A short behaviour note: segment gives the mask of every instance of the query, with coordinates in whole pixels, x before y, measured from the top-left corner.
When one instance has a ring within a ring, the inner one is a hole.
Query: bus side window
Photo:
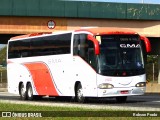
[[[73,55],[79,55],[80,45],[80,35],[74,35],[74,39],[73,48]]]
[[[87,38],[87,34],[76,34],[75,36],[74,34],[74,39],[73,48],[74,46],[73,51],[73,55],[78,55],[84,59],[86,61],[88,61],[88,54],[87,56],[88,52],[88,45]]]
[[[93,48],[89,48],[88,53],[89,53],[88,56],[88,62],[95,71],[97,67],[95,66],[97,66],[96,61],[96,55],[94,53],[94,49]]]
[[[25,39],[27,40],[23,40],[19,42],[19,50],[21,53],[21,57],[30,57],[30,39]]]
[[[88,59],[87,60],[88,56],[87,57],[88,49],[87,51],[88,48],[87,39],[87,35],[85,34],[80,34],[80,50],[79,54],[83,59],[87,61]]]
[[[21,51],[21,57],[29,57],[30,55],[28,51]]]
[[[94,70],[97,70],[97,67],[96,56],[94,52],[94,46],[93,42],[89,40],[88,43],[88,62]]]
[[[15,58],[20,58],[21,56],[19,51],[10,51],[9,49],[8,55],[8,59]]]
[[[17,41],[13,41],[9,42],[9,47],[8,54],[8,58],[20,58],[21,57],[20,52],[18,48],[19,48],[18,43]]]

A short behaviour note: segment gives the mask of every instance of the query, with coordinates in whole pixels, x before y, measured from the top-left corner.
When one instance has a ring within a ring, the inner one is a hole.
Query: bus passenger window
[[[73,55],[78,55],[79,54],[80,46],[80,40],[79,35],[74,35],[73,49]]]
[[[80,34],[80,50],[79,54],[83,59],[87,60],[87,56],[88,58],[87,53],[88,52],[87,49],[88,45],[87,44],[87,38],[86,34]]]
[[[95,66],[97,65],[96,62],[96,57],[94,53],[94,49],[93,48],[89,48],[88,53],[88,62],[95,71],[97,67]]]

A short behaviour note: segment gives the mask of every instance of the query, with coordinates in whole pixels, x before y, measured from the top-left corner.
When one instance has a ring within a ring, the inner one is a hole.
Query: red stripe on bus
[[[7,63],[8,64],[13,63],[13,62],[8,60]]]
[[[56,90],[55,85],[53,83],[51,75],[49,70],[47,66],[43,63],[25,63],[24,65],[27,67],[30,72],[32,76],[32,79],[34,83],[35,88],[39,96],[40,95],[48,95],[59,96],[57,91]]]

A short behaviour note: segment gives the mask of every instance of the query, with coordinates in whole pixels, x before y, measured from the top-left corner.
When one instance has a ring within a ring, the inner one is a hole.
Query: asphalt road
[[[56,100],[55,98],[51,98],[45,97],[39,100],[33,101],[24,101],[20,100],[20,97],[16,95],[10,94],[6,92],[0,92],[0,102],[6,102],[20,104],[29,104],[47,106],[55,106],[78,107],[88,108],[95,109],[108,109],[125,110],[142,111],[160,111],[160,94],[147,94],[140,96],[132,96],[128,97],[127,102],[125,103],[116,103],[116,100],[113,98],[101,99],[97,100],[93,99],[89,100],[87,103],[81,104],[68,100],[65,99],[61,100]]]

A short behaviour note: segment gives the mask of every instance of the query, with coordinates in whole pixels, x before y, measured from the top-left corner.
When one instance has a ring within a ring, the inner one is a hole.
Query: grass
[[[30,112],[32,113],[34,112],[37,113],[37,112],[42,114],[42,116],[46,116],[46,117],[42,117],[42,119],[54,119],[54,120],[62,120],[63,119],[86,120],[100,119],[101,120],[107,119],[107,120],[123,120],[123,119],[126,119],[126,120],[151,120],[151,119],[158,120],[160,117],[131,117],[133,113],[133,112],[130,111],[118,111],[111,110],[111,109],[105,109],[105,110],[86,109],[86,108],[76,108],[76,107],[55,107],[55,106],[37,106],[37,105],[26,105],[26,104],[11,104],[11,103],[0,102],[0,111],[4,112],[27,113],[28,114],[28,112],[30,113]],[[23,118],[23,119],[36,119],[36,118]],[[108,113],[108,116],[105,116],[105,117],[102,115]],[[15,119],[22,119],[22,118],[15,118]],[[3,118],[3,119],[7,119],[7,118]],[[37,119],[41,119],[41,118],[37,118]],[[75,116],[75,117],[72,117],[72,116]],[[119,116],[119,117],[116,117],[116,116]]]
[[[62,107],[48,106],[43,106],[33,105],[19,104],[6,103],[0,102],[0,111],[76,111],[89,110],[89,109],[77,108],[73,107],[75,108],[66,107]]]

